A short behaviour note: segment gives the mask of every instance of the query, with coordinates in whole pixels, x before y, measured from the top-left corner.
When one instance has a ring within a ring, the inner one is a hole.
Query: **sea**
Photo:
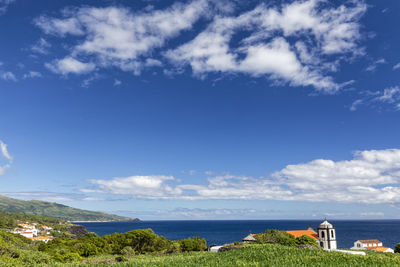
[[[89,231],[94,232],[101,236],[114,233],[121,233],[137,229],[146,229],[151,228],[156,234],[161,235],[171,240],[177,240],[186,238],[196,236],[206,239],[208,245],[221,245],[241,240],[250,233],[258,233],[265,232],[266,229],[289,230],[304,230],[311,226],[315,231],[322,220],[201,220],[197,221],[193,220],[186,220],[184,221],[142,221],[120,222],[86,222],[76,223],[86,227]],[[356,240],[375,239],[382,241],[384,246],[394,248],[395,244],[400,243],[400,220],[328,220],[336,229],[338,248],[350,248]]]

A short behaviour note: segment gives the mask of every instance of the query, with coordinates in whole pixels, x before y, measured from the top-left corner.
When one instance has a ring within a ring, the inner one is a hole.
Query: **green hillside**
[[[49,202],[36,200],[27,201],[10,198],[8,197],[0,196],[0,211],[10,212],[15,213],[22,213],[45,216],[57,218],[70,221],[120,221],[139,220],[115,215],[109,214],[102,212],[97,212],[73,208],[68,206],[56,203]]]

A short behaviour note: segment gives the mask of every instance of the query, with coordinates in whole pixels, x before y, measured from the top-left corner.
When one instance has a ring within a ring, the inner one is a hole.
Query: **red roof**
[[[308,236],[316,240],[318,240],[318,236],[315,232],[308,230],[295,230],[291,231],[285,231],[289,234],[290,234],[295,237],[295,238],[300,237],[304,235]]]
[[[390,248],[387,247],[379,246],[377,247],[367,247],[367,249],[372,250],[374,250],[380,252],[384,252]]]

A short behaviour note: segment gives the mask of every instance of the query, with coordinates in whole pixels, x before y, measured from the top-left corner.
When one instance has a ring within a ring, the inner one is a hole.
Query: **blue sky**
[[[397,0],[377,1],[262,1],[222,1],[209,0],[177,1],[95,1],[44,1],[0,0],[0,178],[1,194],[16,198],[54,201],[75,207],[108,212],[145,219],[296,219],[324,218],[347,219],[353,218],[370,219],[399,218],[400,194],[400,36],[398,29],[400,4]]]

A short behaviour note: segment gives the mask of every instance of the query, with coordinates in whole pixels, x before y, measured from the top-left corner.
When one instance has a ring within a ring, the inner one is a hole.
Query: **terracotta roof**
[[[292,231],[285,231],[288,233],[295,237],[295,238],[300,237],[304,235],[308,236],[316,240],[318,240],[318,236],[315,232],[308,230],[294,230]]]
[[[29,239],[40,240],[49,239],[53,239],[53,237],[51,236],[41,236],[37,237],[33,237]]]
[[[384,252],[390,248],[387,247],[379,246],[377,247],[368,247],[367,249],[371,250],[375,250],[379,252]]]
[[[376,239],[372,239],[374,240],[358,240],[359,242],[364,243],[382,243],[382,242]]]
[[[26,227],[34,227],[34,225],[25,224],[20,223],[17,225],[21,226]]]

